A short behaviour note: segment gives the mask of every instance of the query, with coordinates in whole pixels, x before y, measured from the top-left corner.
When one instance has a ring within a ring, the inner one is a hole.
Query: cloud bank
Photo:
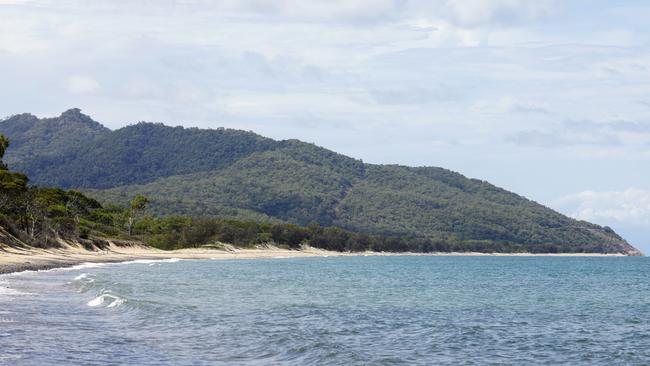
[[[650,225],[650,190],[634,189],[631,188],[623,191],[605,191],[601,192],[589,191],[568,195],[554,202],[554,206],[561,208],[572,216],[579,219],[590,221],[600,222],[625,223],[639,225]]]

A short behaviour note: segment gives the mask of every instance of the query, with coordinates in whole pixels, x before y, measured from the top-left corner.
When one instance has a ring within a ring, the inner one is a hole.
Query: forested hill
[[[57,118],[39,119],[29,114],[16,115],[0,123],[0,133],[11,139],[11,147],[6,160],[14,170],[25,172],[35,184],[74,188],[106,188],[129,184],[151,182],[158,178],[218,169],[254,152],[275,148],[279,143],[249,132],[225,129],[201,130],[196,128],[168,127],[161,124],[141,123],[113,131],[92,120],[78,109],[70,109]]]
[[[72,109],[55,118],[40,119],[28,114],[17,115],[0,122],[0,132],[13,142],[6,155],[12,169],[27,173],[34,184],[82,189],[103,201],[125,202],[137,192],[149,196],[155,213],[226,217],[307,225],[315,222],[325,226],[336,226],[357,232],[418,237],[458,244],[484,245],[489,248],[516,244],[534,252],[616,252],[633,253],[634,249],[610,229],[569,218],[543,206],[483,181],[467,178],[457,173],[441,168],[367,164],[314,145],[295,140],[277,141],[248,132],[226,129],[207,130],[194,128],[170,127],[161,124],[141,123],[110,131],[76,109]]]

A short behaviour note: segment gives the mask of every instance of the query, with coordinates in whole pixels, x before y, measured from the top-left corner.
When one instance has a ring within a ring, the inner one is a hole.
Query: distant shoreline
[[[362,256],[479,256],[512,257],[542,256],[555,257],[627,257],[623,254],[581,253],[491,253],[469,252],[443,252],[423,253],[405,252],[401,253],[393,252],[340,252],[328,251],[315,248],[307,248],[300,250],[292,250],[273,247],[261,249],[235,249],[231,250],[205,249],[200,248],[165,251],[143,246],[129,247],[120,247],[111,245],[106,251],[90,251],[70,246],[63,249],[42,249],[32,248],[26,249],[4,248],[0,253],[0,274],[4,274],[28,271],[38,271],[69,267],[86,263],[108,263],[125,262],[137,260],[177,259],[207,259],[218,260],[241,259],[273,259],[307,257]]]

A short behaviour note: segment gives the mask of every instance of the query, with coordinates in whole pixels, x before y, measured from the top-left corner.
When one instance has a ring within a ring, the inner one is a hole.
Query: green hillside
[[[227,129],[203,130],[195,128],[169,127],[161,124],[141,123],[114,131],[110,131],[76,109],[72,109],[63,113],[59,118],[39,119],[27,113],[11,117],[0,124],[0,133],[10,138],[12,144],[7,159],[14,169],[25,172],[37,184],[58,186],[64,188],[107,188],[127,184],[146,183],[161,177],[211,170],[226,166],[254,152],[267,150],[275,147],[278,143],[250,132]]]
[[[13,168],[27,172],[34,183],[81,189],[104,201],[125,202],[138,192],[151,198],[154,213],[173,215],[215,216],[273,222],[287,222],[305,225],[315,222],[327,227],[331,225],[357,232],[386,235],[420,237],[443,242],[485,241],[491,243],[523,244],[530,251],[629,252],[635,250],[610,229],[569,218],[543,206],[483,181],[471,179],[442,168],[371,165],[298,140],[276,141],[261,137],[253,133],[226,129],[208,130],[169,127],[159,124],[141,123],[112,131],[102,128],[75,109],[57,118],[40,120],[28,115],[14,116],[0,123],[0,133],[8,136],[18,147],[10,147],[7,156]],[[47,125],[51,141],[45,154],[37,148],[29,150],[32,142],[45,140],[33,126]],[[65,140],[75,139],[75,146],[66,146]]]

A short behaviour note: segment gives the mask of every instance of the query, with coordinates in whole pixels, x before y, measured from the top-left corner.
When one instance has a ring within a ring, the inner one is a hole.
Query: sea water
[[[562,364],[579,365],[650,364],[650,260],[646,258],[563,257],[331,257],[260,260],[217,260],[139,261],[135,263],[80,266],[71,269],[0,276],[0,365],[260,365],[407,365]]]

